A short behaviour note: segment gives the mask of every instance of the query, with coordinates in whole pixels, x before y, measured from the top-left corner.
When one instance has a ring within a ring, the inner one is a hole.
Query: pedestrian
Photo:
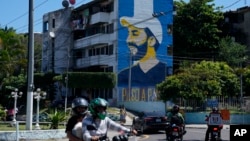
[[[120,124],[123,125],[126,123],[126,115],[127,115],[125,107],[121,107],[123,108],[120,108]]]
[[[69,139],[69,141],[82,141],[82,122],[83,118],[85,118],[88,114],[88,101],[86,99],[82,98],[75,98],[72,102],[72,109],[73,113],[71,117],[69,119],[67,123],[65,133],[66,131],[67,136]]]
[[[15,112],[14,108],[11,108],[7,110],[7,115],[6,120],[9,121],[13,121]]]

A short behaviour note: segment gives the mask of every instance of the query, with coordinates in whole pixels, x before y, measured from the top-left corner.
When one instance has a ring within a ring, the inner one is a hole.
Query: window
[[[108,55],[112,55],[113,53],[114,45],[109,45],[108,48]]]
[[[47,21],[43,23],[43,32],[49,31],[48,30],[48,21]]]
[[[55,19],[53,19],[52,22],[52,28],[55,28]]]
[[[100,48],[96,48],[96,55],[100,55],[100,51],[101,49]]]
[[[113,28],[114,28],[113,22],[111,25],[110,23],[107,27],[107,33],[113,33],[114,32]]]
[[[88,56],[93,56],[93,52],[92,49],[89,49],[88,52]]]
[[[101,49],[101,55],[104,55],[105,53],[105,48],[103,46]]]

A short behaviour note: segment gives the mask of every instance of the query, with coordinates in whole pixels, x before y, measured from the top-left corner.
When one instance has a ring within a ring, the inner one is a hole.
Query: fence
[[[185,112],[197,112],[206,111],[210,111],[212,107],[217,107],[220,109],[226,109],[236,111],[241,111],[247,109],[248,109],[249,105],[247,101],[245,100],[244,99],[242,103],[240,97],[230,97],[218,96],[216,97],[207,97],[204,101],[193,99],[188,99],[180,98],[177,103],[179,106],[180,104],[181,109],[185,110]],[[171,107],[166,107],[169,108]]]

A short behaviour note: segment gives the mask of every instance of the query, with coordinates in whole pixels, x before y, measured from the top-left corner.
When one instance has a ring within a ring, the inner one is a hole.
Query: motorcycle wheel
[[[209,141],[217,141],[216,137],[213,135],[211,135],[211,140]]]

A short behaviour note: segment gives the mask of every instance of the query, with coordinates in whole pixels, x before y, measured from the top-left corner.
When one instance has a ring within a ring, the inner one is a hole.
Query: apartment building
[[[228,11],[224,13],[224,21],[222,25],[223,35],[226,36],[230,36],[234,38],[236,42],[247,46],[248,50],[250,49],[250,30],[249,26],[250,22],[250,7],[246,6],[247,7],[241,7],[234,11]],[[249,53],[248,55],[250,55]]]
[[[51,12],[44,15],[43,20],[44,24],[43,39],[43,55],[42,70],[44,72],[52,71],[59,74],[67,72],[112,72],[116,74],[117,78],[117,83],[115,88],[107,90],[103,89],[94,89],[90,92],[87,90],[70,88],[70,95],[76,92],[89,97],[102,97],[106,99],[112,104],[120,104],[138,102],[149,102],[158,101],[155,86],[164,80],[167,76],[172,74],[173,62],[172,28],[173,20],[173,0],[95,0],[77,7],[70,7]]]

